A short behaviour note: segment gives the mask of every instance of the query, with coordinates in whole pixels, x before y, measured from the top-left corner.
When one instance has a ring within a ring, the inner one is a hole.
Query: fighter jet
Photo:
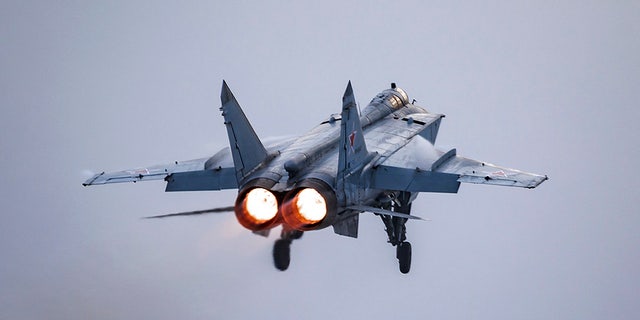
[[[411,246],[406,237],[406,221],[420,218],[411,214],[412,203],[420,192],[457,193],[461,183],[468,183],[533,188],[547,180],[547,176],[524,172],[458,156],[456,149],[438,150],[434,145],[444,115],[431,113],[411,101],[406,92],[394,84],[374,97],[360,113],[349,81],[343,96],[341,113],[331,115],[307,133],[295,138],[284,139],[265,145],[258,137],[226,82],[222,81],[221,108],[230,146],[219,151],[211,157],[110,173],[103,172],[88,179],[83,185],[87,186],[113,183],[166,180],[166,191],[193,191],[239,189],[234,206],[228,207],[155,216],[150,218],[158,218],[226,211],[234,211],[239,224],[258,235],[268,236],[270,229],[281,226],[280,238],[274,243],[273,256],[275,267],[284,271],[290,266],[290,244],[305,232],[332,227],[336,234],[357,238],[360,213],[379,215],[385,228],[389,243],[396,248],[396,255],[401,273],[409,273],[411,264]]]

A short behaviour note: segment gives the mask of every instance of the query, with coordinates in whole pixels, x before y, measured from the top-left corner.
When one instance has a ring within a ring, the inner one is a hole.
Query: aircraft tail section
[[[360,168],[363,165],[369,154],[366,147],[363,131],[361,126],[359,114],[352,88],[351,83],[349,81],[343,97],[343,102],[341,126],[339,145],[339,156],[338,175],[344,177],[347,181],[349,175]]]
[[[236,99],[225,81],[223,80],[221,95],[221,100],[222,106],[220,109],[223,115],[228,134],[229,142],[238,182],[239,182],[252,170],[264,161],[267,157],[267,151],[258,137]]]

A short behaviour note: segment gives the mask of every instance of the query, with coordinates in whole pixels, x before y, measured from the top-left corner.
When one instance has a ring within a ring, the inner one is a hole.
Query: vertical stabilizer
[[[222,106],[220,109],[224,118],[235,168],[238,183],[253,169],[263,162],[267,157],[267,152],[245,115],[233,94],[223,79],[221,94],[221,100]]]
[[[350,81],[349,81],[343,97],[342,117],[341,124],[341,130],[339,144],[339,154],[338,177],[342,177],[345,181],[349,181],[349,175],[361,168],[368,156],[368,152],[365,143],[363,132],[360,121],[358,110]]]

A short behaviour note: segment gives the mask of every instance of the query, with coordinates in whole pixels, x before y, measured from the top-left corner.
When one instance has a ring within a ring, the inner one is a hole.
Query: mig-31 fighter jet
[[[411,245],[406,238],[406,221],[420,218],[411,214],[411,204],[421,192],[457,193],[460,183],[467,183],[534,188],[547,179],[544,175],[528,173],[462,157],[454,149],[441,151],[433,148],[443,115],[431,113],[410,101],[406,92],[392,83],[390,88],[381,92],[359,113],[350,81],[343,96],[341,113],[331,115],[310,131],[296,138],[288,138],[265,146],[259,138],[224,80],[221,93],[222,113],[227,130],[230,147],[224,148],[211,157],[138,169],[98,174],[84,182],[85,186],[113,183],[161,180],[167,181],[166,191],[191,191],[239,189],[234,207],[228,207],[156,216],[152,218],[226,211],[234,211],[239,224],[255,233],[266,236],[273,227],[282,226],[280,239],[276,240],[273,250],[274,264],[278,270],[287,270],[290,262],[290,244],[305,232],[332,227],[336,234],[357,238],[360,213],[366,212],[378,215],[384,224],[389,244],[395,246],[400,272],[409,273],[411,261]]]

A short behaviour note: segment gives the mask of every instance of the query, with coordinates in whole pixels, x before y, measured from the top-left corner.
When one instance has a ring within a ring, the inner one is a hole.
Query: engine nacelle
[[[247,183],[239,193],[236,200],[234,209],[238,222],[247,229],[254,231],[259,231],[272,228],[276,226],[282,222],[279,212],[279,208],[282,198],[278,193],[274,193],[271,189],[276,182],[268,179],[257,179]]]
[[[282,218],[287,225],[297,230],[304,231],[321,229],[331,225],[335,219],[337,212],[337,200],[335,192],[331,187],[321,180],[315,179],[307,179],[300,183],[284,197],[281,207]]]

